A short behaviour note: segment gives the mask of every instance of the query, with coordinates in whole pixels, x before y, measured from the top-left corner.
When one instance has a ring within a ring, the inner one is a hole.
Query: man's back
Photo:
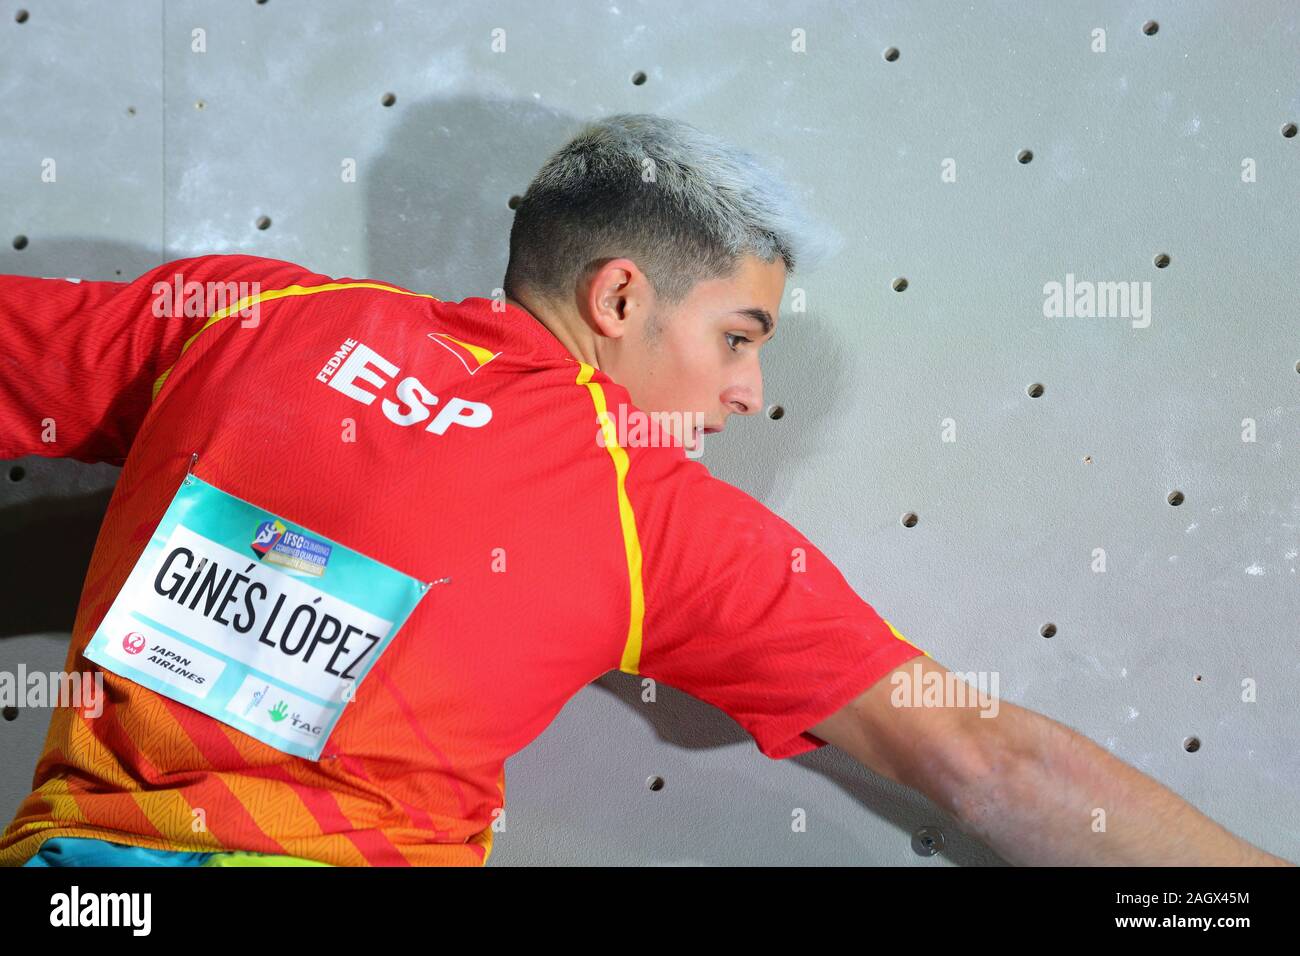
[[[262,302],[256,328],[234,313],[203,329],[167,376],[133,443],[99,536],[76,621],[67,670],[87,670],[78,656],[117,594],[197,452],[194,476],[424,581],[451,579],[430,589],[349,702],[317,763],[292,756],[109,671],[103,716],[87,719],[71,708],[57,709],[36,775],[37,793],[24,804],[3,853],[29,855],[35,845],[21,834],[153,837],[151,846],[198,849],[237,848],[310,857],[340,864],[481,863],[491,847],[491,811],[504,801],[503,761],[533,739],[581,686],[618,665],[626,632],[609,602],[626,604],[626,577],[612,496],[604,494],[613,467],[596,455],[591,397],[574,383],[580,366],[526,312],[493,312],[490,299],[455,304],[339,279],[336,288]],[[247,257],[204,257],[184,267],[184,281],[259,281],[263,290],[327,285],[328,280],[284,263]],[[381,404],[411,375],[439,398],[422,420],[398,425]],[[455,398],[489,407],[492,419],[481,425],[448,424],[438,435],[428,425]],[[50,819],[84,821],[51,833],[36,828]],[[206,831],[195,831],[193,808],[202,808]],[[330,362],[342,348],[353,362]],[[555,601],[567,589],[581,600]]]

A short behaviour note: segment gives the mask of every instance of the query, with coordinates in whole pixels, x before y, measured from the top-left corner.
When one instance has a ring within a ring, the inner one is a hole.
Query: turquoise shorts
[[[38,850],[23,866],[41,867],[184,866],[330,866],[326,863],[288,856],[263,854],[246,851],[200,852],[186,851],[171,851],[118,844],[98,839],[77,837],[54,837],[45,841]]]

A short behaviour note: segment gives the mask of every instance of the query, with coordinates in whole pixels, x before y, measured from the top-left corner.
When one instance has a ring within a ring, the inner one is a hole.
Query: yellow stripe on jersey
[[[882,617],[882,619],[896,638],[920,650],[924,656],[931,657],[928,652],[918,647],[912,642],[899,633],[890,622]]]
[[[642,645],[642,631],[645,608],[642,575],[642,554],[633,510],[626,492],[625,480],[629,465],[627,453],[618,443],[615,427],[608,414],[605,394],[600,383],[590,381],[595,369],[586,363],[580,363],[580,370],[575,383],[588,386],[601,426],[606,448],[614,462],[617,479],[618,506],[625,547],[630,585],[631,609],[628,634],[619,669],[630,674],[638,674]]]
[[[356,282],[358,283],[329,283],[318,286],[304,287],[296,285],[246,296],[229,307],[214,312],[203,326],[183,344],[181,351],[182,356],[201,333],[217,322],[252,305],[285,297],[307,295],[344,289],[365,288],[377,289],[399,294],[430,298],[441,302],[433,295],[413,292],[376,283]],[[156,399],[158,394],[175,367],[175,362],[154,383],[152,391],[152,399]]]

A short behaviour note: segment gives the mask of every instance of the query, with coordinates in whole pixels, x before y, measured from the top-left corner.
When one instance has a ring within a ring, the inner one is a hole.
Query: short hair
[[[670,304],[680,303],[699,281],[732,276],[747,253],[771,264],[780,256],[789,272],[814,266],[840,245],[837,232],[807,217],[787,186],[752,154],[685,122],[650,114],[623,113],[589,124],[545,162],[516,207],[503,291],[513,299],[524,289],[559,303],[571,299],[578,282],[596,260],[630,257],[646,275],[657,295]]]

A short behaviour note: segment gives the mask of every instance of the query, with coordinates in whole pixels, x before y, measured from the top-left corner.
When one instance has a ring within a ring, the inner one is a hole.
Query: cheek
[[[708,344],[700,344],[693,349],[678,356],[673,371],[674,382],[683,399],[693,406],[697,405],[700,398],[708,393],[718,379],[721,372],[717,355],[709,351]]]
[[[722,372],[720,355],[709,341],[701,341],[697,338],[687,341],[669,338],[645,355],[644,380],[647,401],[662,409],[685,410],[696,410],[706,407],[717,390],[715,386]]]

